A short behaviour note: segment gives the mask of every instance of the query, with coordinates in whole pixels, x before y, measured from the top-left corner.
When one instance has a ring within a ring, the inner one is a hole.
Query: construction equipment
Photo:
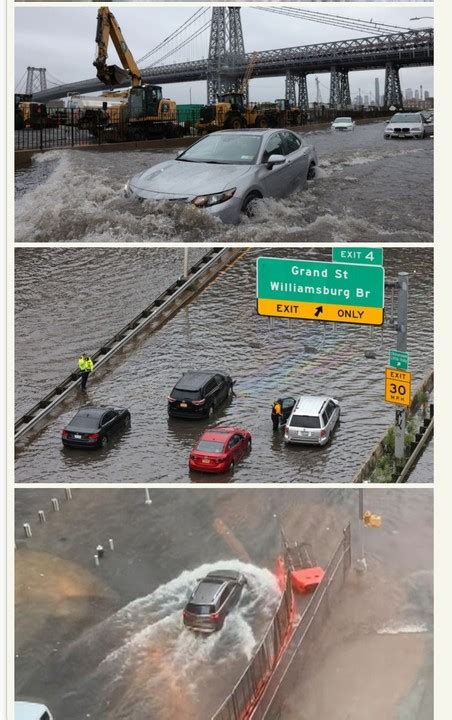
[[[246,100],[248,93],[248,86],[257,58],[257,53],[253,53],[248,64],[241,82],[238,92],[225,94],[218,97],[218,102],[213,105],[203,106],[200,113],[200,119],[196,126],[201,133],[222,129],[240,129],[246,127],[266,128],[300,124],[301,115],[298,108],[288,108],[285,100],[272,103],[263,103],[250,105]]]
[[[177,123],[177,107],[174,100],[163,98],[161,86],[143,84],[140,70],[124,39],[119,25],[108,7],[103,6],[98,9],[97,20],[96,41],[97,51],[94,63],[98,79],[110,88],[130,80],[131,87],[128,92],[127,104],[108,107],[108,99],[104,100],[102,109],[92,112],[92,125],[90,129],[95,135],[101,131],[105,140],[134,140],[158,137],[178,136],[183,134],[183,127]],[[115,65],[107,65],[108,47],[110,36],[123,67]]]

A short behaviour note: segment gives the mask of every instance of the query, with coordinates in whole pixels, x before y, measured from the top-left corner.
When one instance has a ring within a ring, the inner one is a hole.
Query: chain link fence
[[[343,530],[343,536],[326,568],[324,577],[294,627],[294,598],[291,585],[290,574],[286,575],[283,594],[278,608],[263,640],[247,668],[230,694],[211,720],[278,720],[283,717],[284,703],[299,675],[299,663],[293,663],[294,658],[304,656],[309,645],[327,618],[336,595],[344,583],[351,564],[351,541],[350,524]],[[279,665],[283,665],[282,661],[285,649],[290,657],[284,667],[274,689],[268,692],[270,681]]]

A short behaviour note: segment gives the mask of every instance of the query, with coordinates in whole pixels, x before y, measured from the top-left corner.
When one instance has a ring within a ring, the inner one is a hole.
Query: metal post
[[[72,492],[71,488],[65,488],[65,493],[67,501],[72,499]]]
[[[188,275],[188,247],[184,247],[184,256],[183,275],[185,279]]]
[[[357,572],[364,573],[367,569],[367,563],[365,558],[364,539],[363,517],[364,513],[363,493],[363,489],[358,489],[358,521],[357,532],[359,555],[357,559],[355,568]]]
[[[397,279],[398,291],[397,316],[397,350],[407,352],[407,321],[408,299],[408,273],[404,272],[400,272]],[[394,452],[396,460],[403,460],[405,453],[406,408],[403,408],[395,410],[395,445]]]
[[[57,498],[52,498],[51,501],[52,507],[55,512],[57,512],[60,510],[59,506],[59,502]]]
[[[148,488],[145,488],[145,495],[146,497],[145,504],[152,504],[152,500],[150,497],[150,492]]]
[[[46,521],[46,517],[44,511],[40,510],[38,512],[38,516],[39,520],[41,523],[45,523]]]
[[[114,541],[111,537],[109,540],[109,546],[112,551],[114,550]]]
[[[31,528],[29,523],[24,523],[23,527],[24,527],[25,536],[29,538],[32,537],[32,533]]]

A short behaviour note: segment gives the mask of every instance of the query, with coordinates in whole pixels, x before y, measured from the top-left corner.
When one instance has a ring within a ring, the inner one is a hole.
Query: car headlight
[[[194,198],[191,202],[197,207],[209,207],[226,201],[232,198],[236,192],[236,188],[232,188],[223,192],[206,195],[201,195]]]

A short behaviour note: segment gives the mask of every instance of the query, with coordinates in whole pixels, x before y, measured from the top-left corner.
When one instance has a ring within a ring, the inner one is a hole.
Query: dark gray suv
[[[183,621],[185,626],[192,631],[210,633],[220,630],[224,623],[227,614],[239,601],[243,587],[246,583],[246,579],[241,572],[229,570],[218,570],[210,573],[204,578],[200,580],[191,595],[183,612]]]
[[[171,417],[182,417],[194,419],[212,417],[217,407],[233,396],[233,379],[228,375],[220,372],[206,370],[201,371],[187,371],[174,387],[168,399],[168,412]]]

